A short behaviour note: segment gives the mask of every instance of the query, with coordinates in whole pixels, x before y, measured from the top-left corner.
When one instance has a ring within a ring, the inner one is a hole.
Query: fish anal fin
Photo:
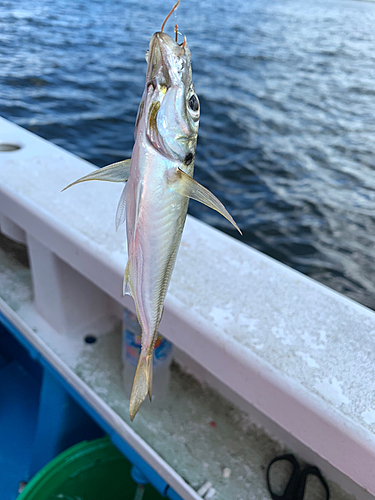
[[[123,296],[125,295],[129,295],[133,297],[134,299],[132,292],[130,278],[130,260],[128,260],[125,270],[123,282]]]
[[[62,191],[64,191],[74,185],[82,182],[94,180],[116,182],[125,182],[129,179],[131,159],[127,159],[122,161],[114,163],[102,168],[97,169],[65,187]]]
[[[142,404],[146,397],[152,390],[151,385],[152,387],[152,356],[146,355],[145,357],[141,352],[135,373],[130,399],[129,412],[130,420],[132,421],[139,410]]]
[[[151,353],[151,361],[149,369],[149,373],[148,390],[148,394],[150,401],[152,401],[152,397],[153,379],[153,361],[152,363],[153,357]]]
[[[173,175],[169,177],[168,181],[171,188],[183,196],[194,199],[194,200],[198,201],[212,209],[218,212],[228,220],[239,232],[242,235],[241,231],[232,217],[221,202],[208,190],[180,169],[179,168],[175,170]]]

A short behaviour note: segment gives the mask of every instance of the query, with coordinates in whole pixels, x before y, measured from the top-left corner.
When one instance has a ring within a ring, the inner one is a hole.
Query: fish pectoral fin
[[[152,386],[152,354],[150,357],[149,355],[143,356],[141,352],[138,362],[134,378],[130,399],[129,412],[130,420],[132,421],[139,410],[142,404],[146,397],[151,391],[150,387]]]
[[[241,231],[232,217],[221,202],[208,190],[180,169],[178,168],[173,176],[168,179],[169,185],[171,188],[180,194],[198,201],[212,209],[218,212],[228,220],[239,232],[242,235]]]
[[[102,168],[100,168],[81,178],[65,187],[62,191],[64,191],[74,185],[82,182],[94,180],[116,182],[125,182],[129,179],[131,159],[127,159],[122,161],[114,163]]]

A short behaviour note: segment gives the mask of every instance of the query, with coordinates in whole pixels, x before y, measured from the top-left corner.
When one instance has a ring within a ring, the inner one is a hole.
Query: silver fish
[[[233,219],[219,200],[209,191],[193,179],[194,163],[200,112],[200,105],[192,82],[191,55],[186,39],[180,44],[163,31],[165,22],[179,4],[178,0],[165,20],[160,31],[152,36],[146,56],[147,66],[146,83],[135,124],[135,142],[131,159],[110,165],[84,177],[69,186],[89,180],[127,181],[117,209],[116,220],[117,227],[126,219],[128,258],[124,279],[123,293],[130,293],[135,302],[138,319],[142,329],[142,347],[133,383],[129,409],[130,419],[133,420],[147,394],[152,395],[152,357],[166,294],[175,262],[187,213],[189,198],[193,198],[219,212],[241,232]]]

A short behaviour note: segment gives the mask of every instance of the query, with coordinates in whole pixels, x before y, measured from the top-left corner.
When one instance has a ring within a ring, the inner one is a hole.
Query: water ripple
[[[211,0],[192,0],[181,3],[178,13],[179,30],[186,34],[192,51],[195,85],[201,101],[202,114],[196,159],[196,178],[219,196],[232,212],[244,233],[245,242],[375,309],[375,283],[373,267],[375,231],[375,86],[375,4],[346,0],[318,0],[314,2],[291,0],[250,1],[226,0],[214,4]],[[9,119],[98,165],[118,160],[131,154],[134,122],[144,83],[145,71],[144,54],[151,36],[160,26],[165,14],[164,2],[142,4],[135,1],[76,0],[68,3],[62,0],[2,0],[0,4],[0,113]],[[191,202],[190,213],[238,238],[235,232],[217,213]]]

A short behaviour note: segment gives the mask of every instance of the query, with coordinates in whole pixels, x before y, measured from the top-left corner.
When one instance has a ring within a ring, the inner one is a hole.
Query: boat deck
[[[131,425],[128,414],[128,401],[123,390],[121,354],[121,325],[117,324],[107,332],[100,324],[82,330],[69,338],[63,337],[43,320],[35,309],[32,299],[31,273],[27,265],[27,250],[0,235],[0,309],[4,311],[9,305],[21,320],[17,327],[23,326],[28,333],[28,341],[44,346],[43,356],[51,352],[61,360],[66,377],[71,373],[78,377],[80,388],[90,400],[90,388],[99,397],[97,409],[110,423],[112,427],[126,438],[129,426],[170,466],[196,491],[208,480],[216,491],[214,500],[265,500],[269,498],[265,480],[265,468],[272,458],[285,451],[285,447],[256,425],[248,414],[240,410],[207,385],[203,385],[173,363],[170,389],[167,399],[157,404],[146,402]],[[35,377],[28,376],[20,364],[13,362],[0,371],[0,385],[6,393],[2,399],[8,406],[2,408],[0,422],[0,432],[8,438],[1,444],[11,451],[0,456],[13,456],[16,463],[5,463],[3,469],[9,485],[3,500],[14,500],[14,486],[27,476],[28,466],[37,417],[38,386]],[[346,494],[335,484],[330,482],[332,500],[350,500],[350,496]],[[84,340],[87,335],[97,336],[96,343],[88,344]],[[229,478],[223,478],[223,468],[229,468],[232,472]],[[319,500],[320,494],[318,489],[310,498]],[[23,425],[27,414],[29,426]],[[22,456],[25,464],[18,463]],[[9,429],[14,429],[15,433],[9,433]],[[14,453],[15,445],[19,453]]]

